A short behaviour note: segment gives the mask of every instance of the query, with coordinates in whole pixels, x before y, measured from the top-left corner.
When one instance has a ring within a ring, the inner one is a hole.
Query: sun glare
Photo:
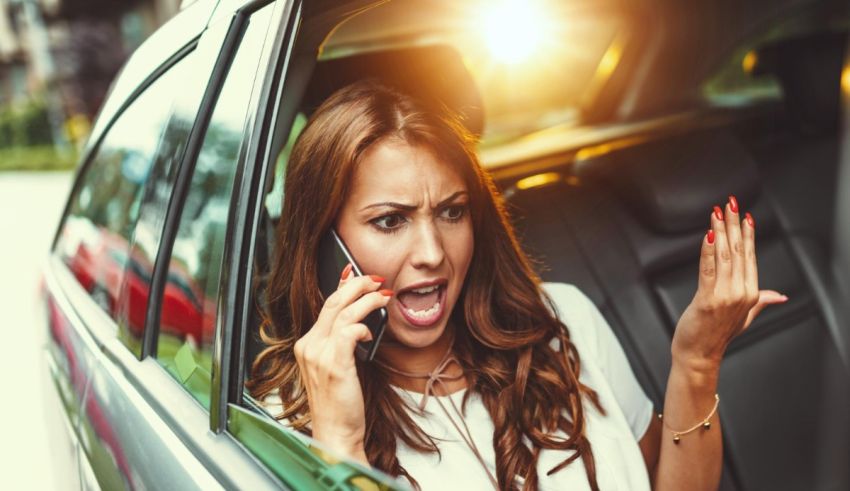
[[[538,2],[529,0],[502,0],[498,2],[487,2],[480,19],[480,27],[481,33],[494,59],[507,64],[513,64],[521,62],[529,58],[541,44],[546,34],[546,18]]]

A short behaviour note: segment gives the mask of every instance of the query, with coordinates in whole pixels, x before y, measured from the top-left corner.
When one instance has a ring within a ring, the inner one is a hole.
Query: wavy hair
[[[292,150],[286,172],[282,218],[277,231],[275,256],[266,292],[267,303],[260,335],[267,346],[254,361],[251,379],[245,384],[258,400],[278,390],[285,411],[279,416],[295,428],[309,434],[310,407],[293,350],[295,342],[307,332],[316,320],[324,302],[318,286],[317,252],[320,239],[332,225],[341,208],[357,164],[366,149],[387,138],[397,138],[410,144],[424,146],[459,170],[468,188],[475,241],[472,259],[459,299],[451,315],[456,331],[454,350],[466,372],[468,384],[467,398],[472,392],[479,394],[494,423],[493,445],[495,450],[498,483],[501,489],[518,489],[517,476],[524,478],[523,490],[538,488],[537,460],[542,449],[575,450],[571,456],[549,471],[551,475],[581,457],[592,489],[598,489],[593,454],[587,437],[583,395],[605,414],[595,391],[579,382],[580,358],[566,327],[550,310],[552,303],[540,287],[540,281],[520,247],[494,183],[482,169],[474,150],[475,140],[456,117],[442,107],[426,103],[369,79],[338,90],[314,112]],[[374,364],[357,362],[366,410],[365,452],[370,464],[392,476],[404,476],[418,487],[414,478],[401,465],[396,455],[397,440],[420,452],[439,452],[436,442],[413,422],[400,396],[390,387],[387,374]],[[549,342],[558,338],[561,350],[553,350]],[[567,437],[554,434],[560,429]]]

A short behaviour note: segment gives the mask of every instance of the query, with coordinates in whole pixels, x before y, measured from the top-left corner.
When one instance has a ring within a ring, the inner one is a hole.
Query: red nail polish
[[[754,220],[752,216],[749,212],[746,212],[745,217],[746,220],[749,225],[754,228]]]
[[[738,213],[738,203],[736,197],[730,194],[729,198],[729,202],[730,208],[733,213]]]
[[[350,263],[346,265],[341,274],[341,279],[345,279],[348,275],[350,272],[352,268],[352,265]]]
[[[385,280],[386,279],[382,277],[377,275],[370,275],[368,276],[372,279],[371,280],[377,283],[383,283]]]
[[[379,293],[384,296],[389,297],[393,296],[394,293],[393,290],[389,289],[382,289],[378,291],[380,292]]]
[[[708,244],[713,244],[715,239],[715,235],[714,231],[710,229],[707,233],[707,238]]]
[[[718,220],[722,221],[723,219],[723,213],[720,207],[719,206],[715,206],[713,207],[715,216]]]

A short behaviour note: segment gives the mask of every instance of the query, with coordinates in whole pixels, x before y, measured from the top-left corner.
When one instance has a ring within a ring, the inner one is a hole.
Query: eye
[[[391,214],[389,215],[385,215],[374,219],[370,221],[375,227],[384,232],[393,232],[403,225],[405,218],[398,214]]]
[[[466,213],[467,209],[467,205],[453,205],[444,209],[442,213],[442,217],[452,222],[456,222],[463,218]]]

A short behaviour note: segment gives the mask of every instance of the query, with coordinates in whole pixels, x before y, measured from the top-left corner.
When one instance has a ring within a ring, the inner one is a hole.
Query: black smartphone
[[[346,246],[332,227],[320,243],[318,257],[318,266],[319,286],[324,299],[326,299],[337,290],[342,272],[346,265],[350,263],[355,276],[362,276],[363,272]],[[355,355],[362,361],[372,361],[384,331],[388,314],[386,308],[382,307],[367,315],[362,321],[369,329],[372,335],[372,341],[358,342]]]

